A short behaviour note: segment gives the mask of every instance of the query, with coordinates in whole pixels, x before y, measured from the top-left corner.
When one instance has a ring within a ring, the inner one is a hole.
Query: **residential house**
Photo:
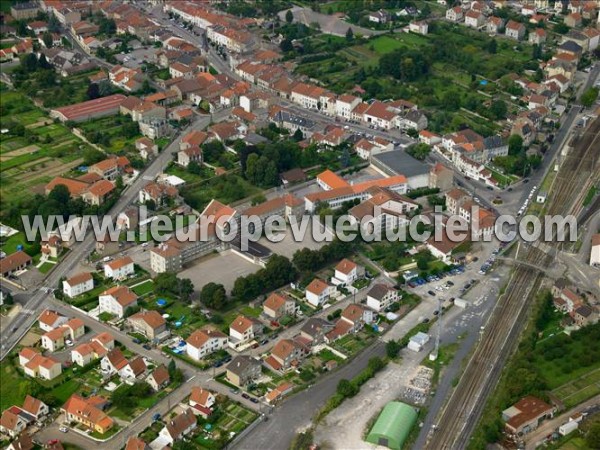
[[[263,304],[263,313],[270,318],[276,320],[286,315],[291,316],[295,316],[295,309],[296,309],[294,300],[288,297],[287,295],[274,292],[267,298]]]
[[[374,313],[372,310],[357,304],[351,304],[342,311],[341,318],[336,323],[332,330],[327,333],[325,337],[326,342],[332,342],[350,333],[358,332],[365,324],[369,324],[373,321]]]
[[[397,290],[390,286],[381,283],[377,283],[372,286],[367,295],[367,300],[366,305],[373,310],[377,312],[382,312],[384,311],[401,298]]]
[[[521,41],[524,38],[526,31],[524,24],[517,22],[513,20],[509,20],[505,28],[505,35],[510,38]]]
[[[306,288],[305,293],[305,297],[308,303],[309,303],[315,307],[322,306],[329,298],[334,288],[327,283],[317,278],[315,278]]]
[[[179,192],[177,188],[164,184],[160,184],[153,182],[148,182],[139,192],[138,198],[140,204],[144,204],[149,201],[154,202],[155,207],[158,208],[171,205],[169,204],[176,202]],[[189,149],[184,150],[188,151]]]
[[[38,319],[38,325],[43,331],[47,332],[60,327],[65,324],[68,320],[68,318],[52,310],[44,310],[40,315]]]
[[[568,15],[564,18],[564,24],[571,28],[578,27],[582,24],[582,22],[583,18],[581,14],[577,13],[573,13]]]
[[[471,196],[463,190],[459,188],[456,188],[451,190],[445,194],[446,204],[446,210],[447,214],[452,215],[458,215],[460,206],[467,201],[471,200]]]
[[[124,317],[125,312],[128,308],[137,306],[137,296],[128,286],[113,286],[99,295],[99,312],[101,313],[106,312],[120,318]]]
[[[573,315],[573,319],[575,323],[578,327],[584,327],[598,322],[598,313],[597,309],[591,306],[587,305],[582,305],[575,309]]]
[[[141,311],[127,318],[127,322],[135,332],[139,333],[151,340],[155,340],[167,332],[167,328],[166,321],[161,314],[153,310]]]
[[[20,250],[17,251],[1,259],[0,260],[0,276],[7,277],[12,274],[18,271],[26,269],[33,261],[31,257],[26,253]]]
[[[387,11],[380,9],[380,10],[373,12],[369,13],[368,17],[369,21],[380,24],[385,24],[389,21],[391,20],[391,16]]]
[[[446,11],[446,19],[452,22],[461,22],[463,19],[464,15],[463,10],[460,6],[456,6],[456,7],[451,8]]]
[[[14,19],[19,20],[25,20],[34,18],[37,16],[39,9],[38,3],[32,1],[30,2],[22,2],[10,4],[10,14]]]
[[[202,330],[197,330],[190,335],[186,341],[186,352],[189,357],[195,360],[202,360],[207,356],[219,350],[227,348],[230,337],[218,330],[212,329],[200,329]]]
[[[203,156],[201,148],[198,146],[191,146],[181,150],[177,154],[177,163],[183,167],[187,168],[190,163],[194,162],[199,165],[201,165],[203,161],[202,155]]]
[[[168,420],[165,426],[159,433],[159,437],[161,444],[164,443],[170,446],[175,442],[182,439],[197,428],[197,423],[196,418],[191,409],[188,409],[173,418]]]
[[[431,169],[429,175],[429,179],[428,186],[431,188],[438,188],[442,192],[448,191],[452,188],[453,182],[453,178],[454,172],[441,163],[436,163]]]
[[[237,349],[245,344],[249,343],[262,333],[262,324],[253,318],[249,318],[243,315],[238,315],[230,325],[229,332],[230,339],[229,340],[229,346],[234,349]]]
[[[133,260],[128,256],[109,262],[104,265],[104,273],[106,277],[115,280],[121,280],[135,273],[134,264]]]
[[[269,357],[265,360],[265,364],[270,368],[276,371],[284,371],[294,366],[298,366],[300,362],[307,353],[307,349],[291,339],[280,339],[274,346]]]
[[[261,364],[255,359],[249,356],[243,355],[239,355],[232,360],[228,365],[226,375],[227,381],[239,387],[242,387],[247,385],[254,381],[261,376]]]
[[[273,404],[286,395],[293,391],[294,385],[288,382],[283,382],[280,384],[265,395],[265,399],[269,404]]]
[[[110,430],[114,425],[114,421],[99,408],[94,404],[93,397],[84,398],[74,393],[66,402],[61,409],[65,416],[65,422],[76,422],[98,433],[103,434]]]
[[[300,331],[300,337],[310,343],[310,345],[316,345],[322,343],[327,332],[330,331],[333,326],[332,324],[323,319],[314,317],[308,319],[302,327]]]
[[[409,31],[419,34],[423,35],[427,35],[428,33],[428,23],[425,21],[411,21],[409,24]]]
[[[485,16],[481,12],[473,10],[469,10],[465,15],[465,25],[473,28],[478,29],[485,24]]]
[[[169,372],[165,365],[161,364],[153,370],[151,374],[146,378],[146,382],[150,385],[156,393],[170,384],[170,377]]]
[[[494,16],[490,16],[487,21],[486,27],[486,31],[490,34],[500,34],[503,32],[504,28],[504,19],[499,17]]]
[[[63,294],[70,298],[73,298],[86,292],[93,290],[94,286],[93,278],[91,273],[87,272],[82,272],[62,282],[63,286]]]
[[[542,45],[546,42],[547,34],[544,28],[537,28],[532,32],[530,32],[529,37],[529,42],[532,44]]]
[[[364,274],[364,268],[359,266],[351,260],[345,258],[336,265],[334,275],[334,279],[331,280],[335,285],[336,281],[333,280],[339,280],[339,283],[348,286],[352,285],[352,283],[358,279],[361,274]]]
[[[82,343],[71,351],[71,360],[75,363],[82,367],[100,358],[103,358],[110,351],[114,348],[114,338],[108,333],[102,333],[92,338],[89,342]]]
[[[339,96],[336,101],[335,111],[336,115],[347,119],[351,119],[351,114],[354,108],[361,102],[361,98],[351,95],[345,94]]]
[[[21,434],[26,428],[28,424],[28,422],[24,416],[20,414],[19,415],[20,411],[12,411],[12,409],[6,409],[2,414],[0,418],[0,432],[7,435],[11,438],[15,438]]]
[[[146,137],[143,137],[136,140],[135,144],[135,148],[139,151],[141,157],[145,160],[152,159],[158,155],[158,145],[156,144],[150,139]]]
[[[51,380],[59,376],[62,372],[62,368],[60,363],[51,357],[42,356],[38,351],[29,347],[24,347],[19,353],[19,362],[25,373],[27,375],[34,378],[39,377],[47,380]]]
[[[191,391],[188,403],[192,410],[194,414],[202,416],[203,418],[207,418],[212,412],[212,408],[216,401],[215,395],[211,392],[198,386],[194,386]]]
[[[144,440],[135,436],[133,436],[129,438],[125,447],[125,450],[151,450],[151,449],[146,443]]]

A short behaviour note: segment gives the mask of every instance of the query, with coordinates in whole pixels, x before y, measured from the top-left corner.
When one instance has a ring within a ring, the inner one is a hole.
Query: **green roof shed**
[[[393,450],[397,450],[401,449],[417,419],[418,415],[416,410],[412,407],[402,402],[393,401],[388,403],[384,408],[368,435],[366,440],[370,443],[385,446]]]

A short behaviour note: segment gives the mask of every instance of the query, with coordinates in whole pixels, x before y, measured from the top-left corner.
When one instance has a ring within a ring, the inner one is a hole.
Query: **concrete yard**
[[[247,275],[256,272],[261,269],[261,266],[250,262],[232,251],[229,250],[224,252],[204,257],[193,263],[178,274],[179,278],[189,278],[193,283],[197,291],[210,282],[222,284],[228,292],[232,289],[235,281],[238,277]]]
[[[316,250],[329,243],[325,241],[321,242],[315,241],[312,236],[312,219],[305,215],[305,220],[309,220],[309,224],[307,228],[307,231],[302,241],[295,241],[291,228],[288,226],[286,230],[284,239],[280,242],[270,242],[264,235],[259,241],[259,243],[265,246],[273,252],[291,259],[296,251],[305,248]],[[300,230],[300,224],[296,227]]]

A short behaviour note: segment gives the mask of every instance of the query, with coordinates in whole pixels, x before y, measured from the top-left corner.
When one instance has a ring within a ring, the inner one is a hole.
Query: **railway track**
[[[505,293],[499,298],[489,321],[482,334],[480,343],[470,360],[460,381],[440,415],[437,422],[437,426],[426,445],[426,449],[437,450],[446,449],[450,450],[463,449],[468,446],[470,436],[478,421],[488,397],[500,376],[504,363],[516,345],[521,331],[526,322],[532,301],[543,276],[540,272],[529,267],[518,266],[509,281]],[[595,153],[600,133],[600,119],[597,119],[581,137],[562,165],[555,181],[548,207],[547,214],[552,215],[556,214],[567,215],[573,211],[587,191],[583,190],[591,178],[598,174],[598,157]],[[520,253],[524,262],[543,267],[552,263],[553,258],[538,248],[537,243],[526,245],[517,244],[523,249]]]

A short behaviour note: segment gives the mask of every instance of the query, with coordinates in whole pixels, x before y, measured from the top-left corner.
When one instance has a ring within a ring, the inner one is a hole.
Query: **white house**
[[[122,318],[127,308],[137,306],[137,295],[126,286],[115,286],[100,294],[99,299],[99,312],[101,313],[105,312],[113,315]]]
[[[335,267],[335,271],[334,278],[340,281],[340,284],[351,285],[358,277],[359,272],[359,268],[357,264],[350,260],[345,258]]]
[[[71,298],[75,297],[89,291],[93,290],[94,286],[93,278],[90,272],[83,272],[63,281],[63,294]]]
[[[336,101],[335,108],[335,115],[348,119],[350,119],[352,112],[357,105],[362,102],[360,98],[352,95],[345,94],[338,97]]]
[[[68,321],[67,317],[61,315],[55,311],[49,310],[44,310],[40,315],[38,319],[38,324],[40,328],[46,332],[48,332],[63,325]]]
[[[325,303],[329,298],[334,288],[322,280],[315,278],[307,287],[305,291],[305,297],[308,302],[312,305],[317,307]]]
[[[108,263],[104,265],[104,272],[106,277],[116,280],[121,280],[135,273],[133,260],[128,256],[115,260]]]
[[[380,312],[384,311],[387,308],[393,303],[398,301],[400,297],[397,290],[391,287],[381,283],[379,283],[372,286],[367,295],[367,306],[375,311]]]
[[[193,413],[192,409],[187,409],[182,413],[173,418],[168,420],[164,428],[160,432],[158,438],[150,444],[151,448],[163,448],[166,446],[170,446],[176,441],[181,439],[193,431],[197,426],[196,416]],[[153,446],[154,442],[158,442],[158,445]]]
[[[246,317],[243,315],[238,315],[230,325],[229,340],[229,346],[235,349],[245,344],[250,342],[258,335],[262,333],[262,324],[254,319]]]
[[[200,360],[213,353],[219,350],[227,347],[229,341],[229,337],[223,333],[217,330],[207,329],[202,330],[198,330],[191,334],[186,341],[186,352],[189,357],[195,360]]]
[[[460,6],[456,6],[456,7],[451,8],[446,11],[446,19],[451,21],[454,22],[461,22],[464,16],[462,8]]]
[[[592,237],[591,249],[590,256],[590,265],[594,266],[596,265],[600,265],[600,233],[598,234],[594,234]]]

